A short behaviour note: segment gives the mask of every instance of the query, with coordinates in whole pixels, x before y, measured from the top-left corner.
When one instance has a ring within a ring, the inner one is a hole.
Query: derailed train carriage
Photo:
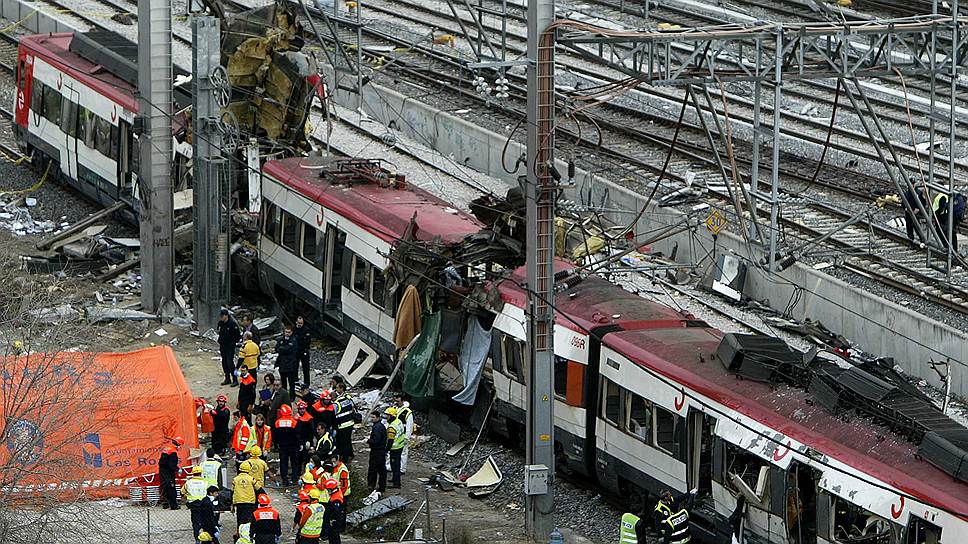
[[[886,367],[798,353],[776,339],[727,335],[688,314],[646,300],[599,278],[570,274],[571,265],[559,261],[555,345],[555,443],[559,470],[581,474],[634,504],[653,502],[660,491],[698,489],[700,500],[693,513],[694,533],[716,542],[728,533],[727,518],[743,495],[748,506],[745,532],[750,542],[813,544],[957,544],[968,542],[968,430],[943,415],[929,400]],[[497,397],[492,429],[515,439],[524,431],[526,353],[524,272],[513,259],[504,259],[507,268],[464,265],[495,261],[481,241],[514,246],[499,233],[406,182],[374,161],[331,162],[293,159],[267,164],[263,181],[263,222],[259,247],[260,277],[267,291],[319,314],[335,335],[356,334],[388,358],[394,356],[393,325],[399,296],[407,283],[417,283],[434,309],[450,307],[450,320],[470,307],[490,325],[491,346],[483,374]],[[461,286],[443,290],[445,266],[463,275]]]

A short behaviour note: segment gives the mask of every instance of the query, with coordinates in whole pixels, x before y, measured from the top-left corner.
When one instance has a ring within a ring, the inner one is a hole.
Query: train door
[[[942,529],[939,527],[921,518],[911,515],[907,530],[905,544],[940,544]]]
[[[817,496],[818,483],[821,477],[820,472],[808,466],[797,462],[792,462],[787,472],[786,499],[786,525],[788,532],[788,541],[792,544],[817,544],[818,494]]]
[[[79,119],[79,92],[70,85],[65,85],[64,93],[65,105],[62,110],[61,128],[65,135],[65,144],[64,151],[65,155],[61,157],[61,163],[69,178],[74,180],[78,179],[77,152],[77,134]]]
[[[127,200],[131,200],[133,196],[134,180],[134,176],[137,166],[137,147],[133,139],[130,125],[125,122],[121,121],[118,123],[119,133],[119,146],[118,161],[119,183],[119,192],[120,198]]]
[[[324,288],[324,308],[327,313],[333,313],[341,319],[342,262],[345,246],[346,234],[332,225],[328,225],[326,232],[326,262],[323,276]]]
[[[712,435],[716,419],[698,410],[690,409],[687,416],[688,426],[688,442],[687,481],[689,489],[698,489],[699,497],[712,497]]]

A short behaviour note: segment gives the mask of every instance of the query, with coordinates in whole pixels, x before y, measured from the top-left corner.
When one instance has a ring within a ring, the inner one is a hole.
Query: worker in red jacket
[[[292,410],[289,404],[283,404],[279,409],[272,433],[274,442],[278,445],[279,454],[281,485],[286,486],[295,485],[303,467],[299,466],[299,438],[297,432],[297,420],[292,417]]]
[[[293,417],[297,420],[296,431],[299,443],[299,452],[298,465],[300,469],[305,466],[309,459],[311,449],[315,440],[314,433],[315,427],[312,414],[308,410],[308,405],[305,401],[301,400],[297,402],[297,414]]]
[[[180,448],[185,442],[182,437],[176,436],[170,440],[170,444],[164,448],[160,456],[158,465],[159,469],[159,477],[162,494],[165,502],[164,508],[175,510],[179,509],[178,500],[175,483],[177,474],[179,469],[179,462],[178,453]]]
[[[223,394],[219,394],[216,400],[216,406],[211,410],[211,414],[214,425],[212,433],[212,446],[216,453],[224,456],[229,442],[230,432],[229,426],[231,417],[231,413],[227,405],[228,397]]]
[[[275,544],[281,535],[281,529],[280,514],[275,508],[271,507],[271,498],[266,494],[259,494],[258,499],[259,507],[254,511],[252,517],[253,521],[250,522],[250,537],[255,544]]]
[[[328,536],[329,540],[329,544],[341,544],[340,534],[343,529],[345,521],[345,500],[337,480],[330,478],[325,481],[324,487],[329,494],[329,499],[325,506],[324,521],[324,531]]]

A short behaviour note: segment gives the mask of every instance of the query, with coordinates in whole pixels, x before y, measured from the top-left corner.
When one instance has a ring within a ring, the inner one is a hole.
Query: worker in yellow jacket
[[[261,352],[258,344],[253,341],[253,337],[252,332],[248,331],[244,333],[241,347],[239,351],[238,364],[239,369],[243,366],[247,368],[252,377],[257,380],[258,363]]]

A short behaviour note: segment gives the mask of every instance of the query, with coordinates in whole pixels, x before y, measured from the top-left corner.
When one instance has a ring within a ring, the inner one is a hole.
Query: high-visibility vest
[[[402,422],[406,423],[412,415],[412,412],[409,406],[404,406],[398,409],[397,418],[401,420]]]
[[[300,535],[307,537],[317,537],[322,533],[324,514],[325,509],[323,505],[317,502],[318,503],[310,503],[307,507],[311,512],[310,516],[300,530]]]
[[[664,519],[662,523],[664,531],[668,531],[666,539],[667,544],[688,544],[691,540],[689,532],[689,516],[688,511],[683,508],[678,511],[670,514]]]
[[[249,452],[253,446],[256,445],[256,441],[253,436],[252,430],[252,426],[248,424],[245,418],[242,418],[235,428],[232,439],[232,449],[238,452]]]
[[[393,441],[390,448],[392,450],[397,450],[401,449],[406,445],[407,439],[404,424],[397,418],[390,424],[396,431]]]
[[[638,544],[638,537],[635,528],[640,519],[638,516],[630,513],[624,513],[621,518],[620,531],[620,544]]]
[[[196,501],[204,499],[207,494],[207,490],[208,486],[202,477],[192,477],[185,482],[185,499],[186,503],[190,503]]]
[[[206,484],[208,486],[219,486],[219,473],[222,467],[222,463],[213,459],[205,460],[201,465],[202,469],[202,479]]]
[[[350,480],[348,467],[341,460],[334,469],[336,478],[339,483],[342,494],[347,498],[351,493],[351,480]]]
[[[355,406],[352,398],[348,395],[343,395],[334,401],[337,429],[342,429],[354,427],[355,422],[353,416],[355,410]]]
[[[250,535],[250,523],[244,523],[238,527],[239,538],[236,540],[236,544],[253,544]]]

